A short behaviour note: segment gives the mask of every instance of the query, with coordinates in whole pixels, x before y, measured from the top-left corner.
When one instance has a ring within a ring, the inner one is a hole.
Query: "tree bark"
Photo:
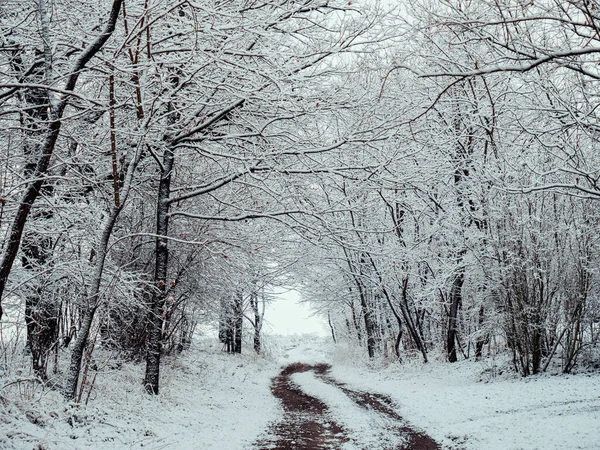
[[[146,366],[144,383],[147,392],[155,395],[159,393],[160,360],[162,348],[162,331],[164,308],[167,295],[167,281],[169,257],[168,240],[168,233],[170,202],[170,189],[175,158],[174,149],[168,141],[163,156],[157,200],[157,211],[155,253],[154,290],[150,307],[149,318],[149,330],[147,344]]]
[[[332,337],[334,344],[337,344],[337,341],[334,327],[331,320],[330,314],[329,310],[327,314],[328,319],[328,323],[330,328]]]
[[[459,255],[459,269],[458,273],[454,278],[450,294],[450,308],[448,320],[447,339],[447,357],[449,362],[456,362],[457,358],[456,345],[458,329],[458,314],[462,301],[462,289],[464,282],[464,267],[462,267],[462,258],[465,251],[461,251]]]
[[[261,338],[262,318],[261,314],[259,310],[259,298],[258,294],[255,290],[251,295],[250,301],[254,316],[254,333],[253,346],[256,353],[259,354],[261,353]]]
[[[238,353],[241,354],[242,350],[242,343],[243,321],[243,297],[241,292],[236,295],[234,302],[234,333],[235,337],[234,344],[234,353]]]
[[[483,348],[487,339],[481,334],[477,337],[475,355],[476,360],[480,360],[482,356],[483,352]],[[485,314],[484,305],[482,304],[479,309],[478,324],[478,330],[480,334],[484,325],[484,320]]]
[[[86,349],[95,314],[99,305],[99,300],[102,277],[108,250],[108,246],[112,232],[122,206],[118,207],[114,206],[106,222],[96,250],[96,264],[90,292],[84,312],[81,324],[71,354],[71,359],[63,391],[65,398],[71,401],[75,400],[77,394],[77,390],[83,357]]]

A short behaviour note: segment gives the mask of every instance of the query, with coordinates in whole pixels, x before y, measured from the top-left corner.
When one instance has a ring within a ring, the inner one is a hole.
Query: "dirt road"
[[[328,373],[330,366],[326,364],[311,365],[300,363],[287,365],[278,376],[273,379],[271,390],[274,395],[281,400],[284,411],[283,417],[269,427],[264,436],[255,443],[254,448],[258,450],[306,450],[352,448],[364,448],[364,450],[440,450],[439,445],[428,436],[411,428],[394,409],[392,400],[384,395],[351,389],[347,386],[331,377]],[[395,435],[397,444],[386,444],[384,440],[376,449],[372,447],[368,449],[360,446],[360,439],[334,420],[326,403],[303,392],[291,379],[293,374],[312,371],[319,380],[340,390],[357,405],[372,414],[385,418],[386,425],[380,430],[382,435]]]

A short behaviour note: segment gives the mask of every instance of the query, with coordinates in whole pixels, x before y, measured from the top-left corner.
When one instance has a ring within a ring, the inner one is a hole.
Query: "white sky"
[[[317,333],[320,335],[327,335],[328,333],[324,319],[312,316],[312,311],[307,303],[300,303],[302,298],[300,292],[293,290],[279,290],[272,294],[275,300],[266,304],[265,316],[264,331],[270,334],[279,334],[284,335],[310,333]]]

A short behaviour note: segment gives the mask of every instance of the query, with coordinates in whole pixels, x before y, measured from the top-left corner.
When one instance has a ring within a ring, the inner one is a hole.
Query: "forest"
[[[110,351],[113,358],[144,363],[143,387],[150,395],[162,392],[162,360],[187,352],[199,327],[214,326],[226,353],[263,352],[262,325],[273,287],[291,287],[302,292],[329,325],[333,342],[349,344],[370,360],[454,362],[509,354],[510,370],[525,377],[549,371],[566,374],[600,367],[599,218],[600,178],[600,2],[594,0],[424,0],[401,1],[275,0],[97,0],[4,0],[0,7],[0,380],[11,378],[15,360],[27,355],[27,378],[60,392],[66,401],[85,402],[95,382],[96,351]]]

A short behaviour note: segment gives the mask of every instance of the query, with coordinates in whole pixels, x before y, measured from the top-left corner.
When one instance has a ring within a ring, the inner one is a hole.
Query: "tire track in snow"
[[[361,442],[360,438],[349,435],[349,430],[334,421],[327,405],[323,401],[304,392],[292,381],[293,375],[313,371],[317,378],[340,391],[356,405],[383,420],[385,426],[380,430],[382,434],[394,434],[398,443],[386,445],[382,442],[377,450],[440,450],[440,446],[428,436],[410,427],[394,409],[392,400],[384,395],[351,389],[328,375],[330,366],[326,364],[311,365],[299,363],[295,363],[287,366],[282,370],[281,374],[273,379],[271,390],[281,401],[284,409],[284,415],[280,421],[270,426],[265,436],[254,444],[254,448],[260,450],[308,450],[354,448]],[[366,447],[361,448],[372,450],[372,446]]]
[[[290,379],[293,374],[312,370],[314,366],[298,363],[293,363],[284,368],[280,375],[273,379],[271,390],[274,396],[281,400],[284,411],[283,418],[278,422],[270,426],[267,432],[267,436],[255,443],[254,448],[262,450],[303,450],[340,449],[348,440],[346,430],[332,420],[328,413],[328,407],[321,401],[302,392]]]
[[[405,442],[393,450],[440,450],[441,448],[432,438],[408,425],[406,421],[396,411],[393,407],[394,403],[390,398],[382,394],[356,390],[348,388],[346,384],[338,381],[327,374],[331,366],[327,364],[320,364],[315,366],[315,372],[317,376],[327,383],[337,387],[358,405],[368,410],[374,411],[390,419],[394,422],[393,431],[404,438]]]

